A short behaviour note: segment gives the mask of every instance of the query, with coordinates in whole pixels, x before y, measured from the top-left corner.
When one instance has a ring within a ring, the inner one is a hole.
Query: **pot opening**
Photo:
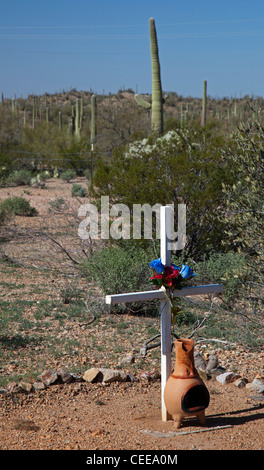
[[[198,411],[201,411],[208,407],[210,398],[209,393],[205,385],[191,385],[183,394],[181,400],[181,406],[183,411],[187,413]]]
[[[189,339],[180,339],[175,341],[179,343],[180,344],[181,344],[183,350],[186,352],[190,351],[192,349],[194,344],[193,340]]]

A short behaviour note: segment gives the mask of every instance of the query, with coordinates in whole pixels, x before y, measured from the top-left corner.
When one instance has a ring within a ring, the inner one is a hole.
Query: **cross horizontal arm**
[[[173,297],[179,297],[193,295],[198,295],[214,293],[219,293],[223,292],[223,285],[221,284],[214,284],[210,285],[205,285],[199,286],[185,287],[180,290],[174,290],[173,295]]]
[[[166,300],[166,294],[164,289],[159,289],[157,290],[153,290],[141,292],[127,293],[121,294],[107,295],[105,298],[106,304],[111,305],[121,303],[125,303],[141,301],[149,301],[157,299],[160,300]],[[180,297],[194,295],[198,295],[214,293],[221,293],[223,290],[223,286],[220,284],[215,284],[213,285],[209,285],[189,287],[185,287],[180,290],[174,290],[173,297]]]
[[[163,289],[158,289],[160,290],[152,290],[143,292],[125,293],[123,294],[107,295],[105,299],[106,303],[107,304],[112,305],[110,304],[124,303],[142,301],[148,301],[157,299],[162,300],[166,298],[165,293]]]

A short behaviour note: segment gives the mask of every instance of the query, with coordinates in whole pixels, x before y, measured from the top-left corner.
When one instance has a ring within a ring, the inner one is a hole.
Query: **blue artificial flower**
[[[180,271],[181,268],[175,265],[176,264],[171,264],[171,266],[175,269]]]
[[[196,278],[196,275],[189,266],[183,264],[181,269],[180,273],[183,279],[187,280],[193,277],[194,275]]]
[[[161,259],[162,258],[158,258],[158,259],[151,261],[150,266],[151,268],[155,269],[155,270],[158,274],[162,274],[165,270],[165,266],[162,264]]]

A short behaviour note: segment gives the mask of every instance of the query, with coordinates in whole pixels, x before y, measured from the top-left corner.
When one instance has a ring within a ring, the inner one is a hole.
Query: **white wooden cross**
[[[156,299],[160,299],[161,325],[161,407],[162,421],[167,421],[169,418],[164,401],[164,391],[166,383],[171,374],[171,307],[164,287],[157,290],[152,290],[141,292],[137,292],[111,295],[107,295],[105,299],[106,303],[110,305],[120,303],[125,303],[139,301],[148,301]],[[161,261],[164,266],[171,266],[171,251],[169,247],[171,242],[170,236],[171,232],[171,206],[162,206],[160,214],[160,225]],[[185,287],[180,290],[174,290],[173,297],[177,297],[216,293],[221,293],[224,287],[220,284],[208,285],[189,287]]]

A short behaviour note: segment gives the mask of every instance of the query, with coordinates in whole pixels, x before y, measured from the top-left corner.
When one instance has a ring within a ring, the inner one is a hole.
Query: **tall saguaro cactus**
[[[149,22],[150,42],[151,57],[152,73],[152,129],[159,134],[161,134],[163,130],[163,113],[162,92],[160,72],[160,66],[158,50],[158,46],[155,22],[153,18],[150,18]]]
[[[79,105],[79,100],[77,97],[75,108],[75,135],[76,139],[80,139],[80,122]]]
[[[152,118],[151,116],[152,131],[160,135],[163,131],[163,106],[162,89],[161,82],[160,65],[159,58],[157,37],[155,23],[154,19],[150,17],[149,21],[150,43],[151,60],[152,76],[152,104],[146,102],[137,94],[135,94],[135,99],[137,103],[147,109],[151,107]]]
[[[90,137],[91,149],[91,159],[90,164],[91,182],[93,178],[94,157],[94,144],[96,143],[97,133],[97,110],[96,95],[93,94],[91,98],[91,133]]]
[[[208,81],[204,80],[203,96],[202,107],[202,113],[201,122],[201,126],[205,126],[206,124],[206,117],[207,99],[207,82]]]
[[[91,137],[90,141],[92,146],[92,149],[93,151],[93,147],[96,141],[96,130],[97,132],[96,125],[96,117],[97,111],[96,100],[96,96],[93,94],[91,98]]]

